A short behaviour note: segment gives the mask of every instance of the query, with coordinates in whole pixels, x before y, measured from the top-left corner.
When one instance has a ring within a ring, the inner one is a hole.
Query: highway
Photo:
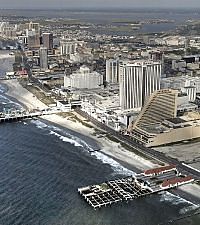
[[[157,151],[151,148],[146,147],[143,145],[135,141],[128,136],[126,136],[116,131],[102,123],[97,120],[89,115],[85,112],[80,109],[76,109],[76,112],[85,118],[86,118],[92,122],[95,125],[108,133],[109,133],[116,138],[121,141],[128,145],[129,145],[137,151],[149,157],[168,164],[172,165],[176,165],[178,170],[183,173],[185,174],[192,175],[194,179],[199,180],[200,180],[200,172],[186,166],[176,159],[173,158],[165,155],[166,154]]]

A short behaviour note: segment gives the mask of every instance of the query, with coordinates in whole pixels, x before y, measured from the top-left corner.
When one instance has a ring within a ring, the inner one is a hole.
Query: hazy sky
[[[107,7],[120,7],[127,8],[132,7],[130,8],[139,7],[155,7],[174,8],[181,7],[200,8],[200,0],[0,0],[0,8],[41,8],[71,8],[75,7],[78,8],[85,7],[83,8],[100,7],[104,8]]]

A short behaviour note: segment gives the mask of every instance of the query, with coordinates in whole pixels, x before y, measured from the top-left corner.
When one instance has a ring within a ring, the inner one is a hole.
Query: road
[[[123,142],[128,145],[129,145],[137,151],[151,158],[164,162],[168,164],[176,165],[178,170],[183,173],[188,175],[192,175],[194,179],[199,180],[200,180],[200,172],[191,168],[189,168],[176,159],[173,158],[169,156],[167,156],[163,153],[157,151],[151,148],[146,147],[132,139],[128,136],[126,136],[116,131],[102,123],[97,120],[89,115],[85,112],[80,109],[76,109],[76,112],[85,118],[86,118],[92,122],[95,125],[105,131],[109,133],[115,137],[119,140]]]
[[[25,54],[22,49],[20,52],[23,57],[23,62],[24,66],[27,71],[29,80],[36,85],[42,89],[43,91],[48,92],[49,92],[49,89],[40,83],[39,79],[38,79],[32,75],[31,66],[29,63]]]

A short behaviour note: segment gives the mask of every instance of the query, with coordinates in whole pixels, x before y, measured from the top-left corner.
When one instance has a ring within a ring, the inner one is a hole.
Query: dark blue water
[[[164,193],[133,201],[127,204],[125,203],[95,211],[89,206],[85,202],[78,194],[77,188],[132,174],[135,172],[130,171],[114,160],[101,153],[89,153],[88,149],[97,147],[96,141],[70,130],[59,127],[40,120],[28,120],[24,122],[0,124],[0,225],[89,225],[146,225],[167,224],[167,221],[187,214],[192,212],[198,207],[194,204],[169,193]],[[6,101],[10,104],[9,100],[5,95],[3,107]],[[181,224],[185,225],[189,223],[181,221]],[[2,101],[0,98],[0,108],[2,108]],[[192,221],[199,220],[195,217]],[[190,224],[200,225],[195,222]],[[4,86],[1,91],[6,90]],[[0,94],[4,97],[4,92]]]
[[[77,188],[83,186],[126,175],[131,173],[116,162],[100,153],[92,155],[87,152],[87,148],[94,146],[94,143],[87,138],[87,143],[83,141],[84,137],[72,131],[64,130],[54,126],[38,121],[29,121],[24,123],[1,124],[0,141],[0,224],[5,225],[27,225],[47,224],[78,225],[94,225],[98,224],[105,225],[134,225],[155,225],[164,222],[181,215],[195,208],[195,206],[168,193],[164,193],[160,195],[151,196],[147,198],[135,200],[128,204],[115,205],[111,208],[107,208],[95,211],[87,205],[77,192]]]
[[[155,225],[162,224],[167,225],[169,220],[192,213],[198,206],[179,197],[168,193],[164,193],[157,195],[153,195],[146,198],[135,200],[127,204],[126,203],[115,205],[110,208],[105,208],[95,211],[89,206],[85,202],[78,194],[77,188],[132,174],[135,172],[127,169],[118,162],[101,153],[89,153],[88,149],[97,147],[95,141],[76,132],[56,126],[40,120],[28,120],[24,122],[0,124],[0,225]],[[22,107],[4,94],[8,88],[0,83],[0,111],[7,110],[11,108],[19,109]],[[189,219],[169,224],[184,225],[199,225],[200,217],[196,216]]]

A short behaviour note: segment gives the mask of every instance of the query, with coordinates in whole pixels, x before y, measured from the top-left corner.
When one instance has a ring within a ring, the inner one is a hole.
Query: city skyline
[[[35,0],[34,3],[34,7],[31,3],[31,1],[22,0],[18,0],[14,2],[11,0],[0,0],[1,8],[2,9],[6,9],[4,8],[11,9],[36,9],[40,8],[45,9],[57,8],[55,9],[72,8],[116,8],[120,7],[125,8],[176,8],[200,8],[200,2],[197,0],[182,0],[180,5],[180,0],[170,0],[166,1],[154,0],[125,0],[122,2],[118,0],[115,0],[115,4],[113,4],[113,0],[87,0],[83,1],[79,0],[75,1],[69,0],[57,0],[59,1],[51,0]]]

